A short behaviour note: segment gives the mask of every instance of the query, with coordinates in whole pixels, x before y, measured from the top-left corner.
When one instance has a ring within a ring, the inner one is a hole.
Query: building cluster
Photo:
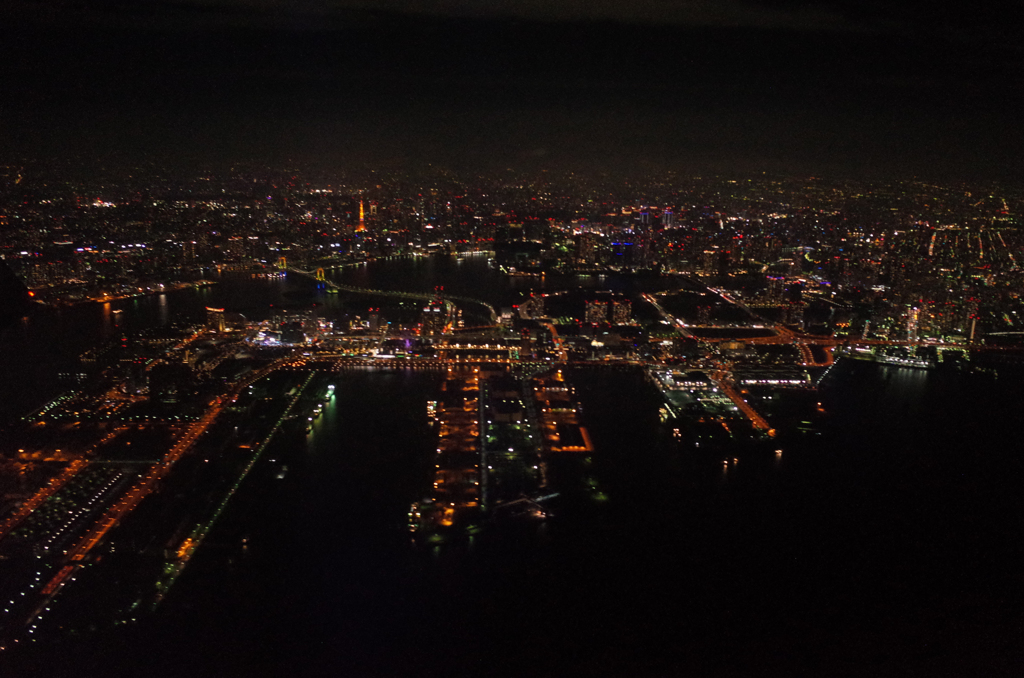
[[[1021,330],[1024,240],[1019,230],[1023,195],[1000,187],[942,186],[915,181],[876,184],[760,176],[750,179],[668,176],[626,181],[569,174],[505,175],[464,179],[439,169],[420,177],[380,171],[354,177],[239,167],[226,174],[173,179],[150,170],[124,179],[62,179],[60,173],[17,169],[18,182],[0,193],[0,254],[42,301],[64,302],[108,299],[158,292],[205,281],[226,270],[269,272],[281,261],[308,269],[401,254],[487,250],[509,275],[608,274],[655,275],[671,271],[698,277],[736,293],[745,304],[770,320],[806,329],[882,338],[958,337],[969,340]],[[588,307],[587,322],[620,324],[628,309]],[[522,318],[545,315],[536,299],[518,308]],[[715,323],[715,308],[706,308],[693,319]],[[442,321],[427,320],[428,332],[435,334]],[[445,314],[435,309],[423,312],[436,319]]]

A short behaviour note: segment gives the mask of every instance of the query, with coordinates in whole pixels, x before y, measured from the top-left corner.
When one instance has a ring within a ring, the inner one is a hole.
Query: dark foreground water
[[[899,370],[852,363],[837,366],[824,396],[833,429],[816,443],[787,445],[782,456],[748,454],[727,472],[719,460],[676,448],[655,424],[656,400],[636,374],[591,371],[573,374],[597,448],[591,473],[610,499],[604,503],[570,502],[542,530],[496,530],[465,543],[435,550],[413,548],[404,529],[405,510],[429,485],[432,442],[422,414],[422,402],[435,392],[438,377],[419,372],[350,372],[338,379],[339,398],[306,446],[304,436],[282,437],[263,468],[254,474],[158,614],[130,628],[69,642],[32,660],[81,676],[103,670],[136,675],[799,675],[1019,675],[1021,655],[1021,470],[1016,417],[1020,383],[965,382],[960,376]],[[284,481],[272,476],[283,460],[290,466]]]
[[[1024,390],[1019,376],[1004,372],[997,381],[848,362],[835,367],[822,390],[830,421],[822,438],[785,444],[782,455],[746,453],[726,472],[720,458],[677,447],[656,421],[657,399],[637,373],[581,370],[572,374],[598,451],[587,473],[609,498],[603,504],[571,497],[541,530],[496,530],[438,550],[412,548],[405,530],[405,511],[429,487],[433,444],[423,405],[436,392],[439,376],[421,372],[348,372],[336,378],[338,397],[311,438],[283,435],[244,487],[158,613],[129,628],[65,642],[46,651],[11,656],[5,675],[345,676],[778,675],[924,676],[1019,675],[1022,664],[1022,472],[1019,410]],[[282,462],[290,467],[283,481],[273,477]]]

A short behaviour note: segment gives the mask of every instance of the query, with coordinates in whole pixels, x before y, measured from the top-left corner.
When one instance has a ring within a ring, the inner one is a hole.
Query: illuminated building
[[[443,334],[445,331],[447,316],[444,302],[437,299],[435,299],[422,309],[421,318],[421,336],[437,336]]]
[[[364,208],[364,204],[363,200],[360,200],[359,207],[359,221],[356,230],[357,232],[361,232],[365,231]]]
[[[781,277],[768,276],[767,281],[766,295],[768,303],[780,304],[783,300],[785,289],[785,279]]]
[[[586,302],[585,322],[594,324],[607,322],[608,317],[608,306],[607,302],[595,301]]]
[[[239,261],[245,258],[246,250],[246,243],[244,239],[238,236],[229,238],[229,239],[225,249],[225,252],[229,259],[235,261]]]
[[[620,325],[629,323],[631,319],[631,301],[627,300],[617,300],[612,302],[611,307],[611,320],[613,324]]]
[[[207,328],[213,331],[220,332],[225,332],[225,309],[221,308],[219,309],[208,307],[206,307],[207,315]]]
[[[598,263],[599,245],[600,240],[598,235],[594,233],[582,233],[577,236],[576,245],[576,264],[582,266],[591,266]]]
[[[737,385],[744,386],[803,387],[809,387],[812,383],[808,372],[800,367],[789,365],[782,366],[738,366],[732,371]]]
[[[706,373],[698,370],[681,371],[665,369],[650,369],[648,374],[655,379],[655,383],[663,392],[682,391],[713,391],[716,387]]]
[[[907,335],[908,341],[914,343],[918,341],[918,329],[919,309],[915,307],[911,307],[908,311],[907,324]]]
[[[701,256],[701,261],[700,272],[706,275],[712,275],[718,272],[719,256],[719,251],[716,249],[710,249],[704,251]]]

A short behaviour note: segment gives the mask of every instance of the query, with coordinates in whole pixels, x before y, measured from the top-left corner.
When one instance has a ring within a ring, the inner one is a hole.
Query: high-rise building
[[[918,332],[919,310],[916,306],[908,308],[907,323],[907,338],[909,342],[914,343],[918,342]]]
[[[435,289],[435,297],[422,310],[420,332],[421,336],[438,336],[450,331],[452,324],[451,312],[454,307],[443,299],[443,291],[440,287]]]
[[[612,302],[611,309],[611,320],[613,324],[619,325],[628,324],[631,318],[631,300],[617,300]]]
[[[713,275],[717,273],[719,268],[720,252],[716,247],[712,249],[706,250],[701,254],[701,261],[700,272],[706,275]]]
[[[444,304],[433,301],[422,309],[421,318],[421,328],[420,332],[421,336],[438,336],[443,334],[445,325],[445,314]]]
[[[959,322],[963,328],[973,327],[979,315],[979,299],[974,296],[967,296],[963,303],[962,316]]]
[[[39,263],[25,265],[24,272],[24,277],[29,288],[39,288],[47,286],[49,282],[48,277],[48,270],[45,264]]]
[[[230,260],[239,261],[245,258],[246,250],[246,243],[244,238],[238,236],[229,238],[225,250],[226,255]]]
[[[598,261],[598,256],[599,236],[594,233],[580,233],[576,239],[576,264],[580,266],[590,266],[595,265]]]
[[[225,316],[224,318],[225,309],[221,308],[220,309],[208,307],[206,307],[207,315],[207,328],[213,331],[220,332],[225,332]]]
[[[588,301],[586,304],[585,321],[592,324],[603,323],[607,321],[608,317],[608,306],[607,302],[597,301]]]

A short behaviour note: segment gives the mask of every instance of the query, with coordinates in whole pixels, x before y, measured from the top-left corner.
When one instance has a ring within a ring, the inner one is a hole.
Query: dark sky
[[[0,156],[52,159],[71,155],[183,165],[256,160],[277,164],[316,163],[328,168],[361,163],[404,165],[432,162],[462,169],[523,167],[748,171],[1014,179],[1022,177],[1024,133],[1017,119],[1024,108],[1024,55],[1020,3],[980,4],[945,11],[931,3],[837,2],[822,3],[658,0],[551,2],[532,0],[403,2],[232,0],[97,3],[9,0],[0,11],[0,92]]]

